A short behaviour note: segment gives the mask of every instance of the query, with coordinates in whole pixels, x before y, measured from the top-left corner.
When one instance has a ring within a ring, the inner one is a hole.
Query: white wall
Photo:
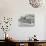
[[[46,6],[38,8],[34,8],[29,5],[29,1],[27,0],[0,0],[0,16],[3,16],[1,17],[5,16],[8,17],[6,16],[11,17],[13,17],[13,20],[11,30],[8,32],[12,35],[14,36],[12,37],[16,37],[17,40],[26,40],[30,37],[31,37],[35,34],[36,34],[38,39],[40,40],[44,40],[46,38],[43,36],[46,34],[44,31],[45,31],[45,20],[44,22],[46,13],[44,12],[46,12],[46,8],[43,8]],[[24,16],[26,14],[34,14],[35,16],[35,26],[33,27],[20,27],[19,28],[18,23],[19,25],[18,20],[20,16]],[[0,39],[2,39],[2,36],[0,36],[1,38]],[[2,32],[2,31],[1,30],[1,32]],[[0,34],[1,34],[1,33],[0,32]],[[45,33],[45,34],[44,34],[44,33]]]

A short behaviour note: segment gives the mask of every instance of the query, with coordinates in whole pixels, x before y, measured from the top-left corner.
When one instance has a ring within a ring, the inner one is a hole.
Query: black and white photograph
[[[35,15],[31,14],[27,14],[27,15],[23,17],[23,16],[20,17],[19,22],[19,26],[24,26],[29,27],[27,26],[31,27],[35,25]]]

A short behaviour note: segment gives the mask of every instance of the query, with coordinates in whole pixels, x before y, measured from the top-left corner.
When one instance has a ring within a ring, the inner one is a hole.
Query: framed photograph
[[[35,15],[31,14],[28,14],[23,17],[22,15],[19,19],[19,26],[26,26],[26,27],[30,26],[34,26],[35,24]]]

